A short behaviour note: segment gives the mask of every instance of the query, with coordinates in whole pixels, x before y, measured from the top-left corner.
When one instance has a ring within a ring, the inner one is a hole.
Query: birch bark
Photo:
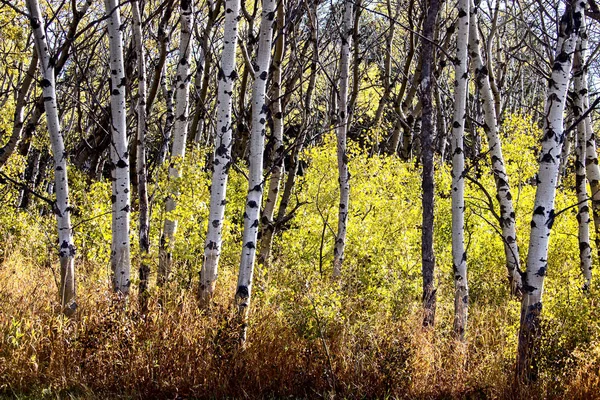
[[[126,79],[124,65],[120,10],[120,6],[118,0],[105,0],[109,40],[111,76],[110,80],[111,136],[111,158],[114,178],[112,200],[113,204],[112,225],[113,229],[111,251],[111,264],[113,272],[113,287],[115,291],[123,295],[128,295],[130,286],[130,244],[129,231],[130,209],[130,185],[129,160],[126,117]]]
[[[272,167],[267,196],[261,219],[261,238],[269,235],[268,231],[273,231],[275,208],[283,175],[283,158],[284,154],[283,137],[284,126],[283,121],[284,116],[281,99],[282,95],[281,87],[282,75],[282,64],[285,51],[285,2],[282,0],[277,9],[277,27],[278,31],[273,59],[272,70],[272,98],[271,112],[273,123],[273,128],[272,133],[274,150],[271,159],[271,163]],[[269,252],[263,252],[268,248],[263,245],[260,252],[259,262],[266,263]]]
[[[563,118],[567,93],[578,33],[584,16],[583,3],[579,0],[567,5],[567,9],[561,19],[555,58],[547,92],[540,164],[537,180],[537,186],[531,228],[531,232],[527,262],[523,285],[524,296],[522,301],[516,373],[519,380],[534,380],[537,376],[536,357],[541,331],[541,320],[543,285],[548,266],[547,258],[549,237],[554,220],[554,203],[561,150],[564,139]]]
[[[30,24],[33,32],[35,46],[38,56],[42,78],[40,82],[43,92],[44,107],[46,112],[47,125],[53,154],[56,199],[53,206],[57,221],[59,247],[58,251],[60,262],[60,278],[59,296],[63,313],[68,316],[74,315],[77,306],[74,263],[75,249],[70,218],[71,208],[69,204],[69,189],[67,173],[67,157],[62,135],[59,117],[56,94],[54,63],[50,55],[43,19],[38,0],[27,0],[26,4],[30,15]]]
[[[166,208],[167,216],[164,223],[163,237],[161,238],[157,284],[161,286],[168,282],[171,273],[172,253],[178,222],[176,218],[169,214],[176,210],[179,192],[177,188],[181,175],[181,169],[185,154],[188,126],[188,115],[189,89],[191,80],[190,63],[191,46],[193,45],[192,31],[193,17],[192,0],[181,0],[181,16],[180,23],[181,27],[179,53],[175,86],[175,118],[173,144],[169,169],[169,178],[171,182],[170,191],[166,201]]]
[[[342,264],[343,264],[346,241],[350,190],[347,147],[347,133],[349,125],[348,95],[350,54],[353,26],[353,4],[349,1],[344,1],[344,11],[341,32],[340,31],[341,41],[340,72],[338,95],[337,123],[338,125],[336,130],[337,140],[338,178],[339,182],[340,198],[338,216],[338,225],[336,239],[334,247],[333,276],[338,278],[341,274]]]
[[[272,34],[275,16],[275,0],[263,0],[259,36],[259,40],[256,61],[254,65],[255,75],[252,91],[252,124],[250,136],[249,175],[249,184],[244,217],[243,243],[237,289],[235,297],[242,326],[240,340],[242,344],[246,341],[247,319],[252,290],[252,281],[256,251],[259,222],[260,208],[264,183],[263,172],[263,158],[267,116],[269,109],[267,104],[266,91],[271,55]]]
[[[522,283],[519,251],[517,243],[516,218],[508,176],[506,170],[498,128],[496,112],[496,104],[490,83],[488,69],[482,58],[481,54],[478,27],[478,6],[472,3],[470,18],[470,49],[476,83],[481,95],[483,103],[484,129],[487,137],[489,153],[496,186],[497,197],[500,207],[500,223],[506,259],[506,265],[511,292],[516,295],[520,295],[522,290]]]
[[[452,134],[452,251],[455,291],[454,331],[457,338],[463,340],[467,326],[468,312],[468,301],[467,256],[464,244],[464,213],[465,209],[464,194],[464,178],[466,174],[463,145],[463,140],[466,118],[466,103],[468,84],[468,56],[467,51],[469,35],[469,16],[470,0],[458,0],[458,9],[457,52],[455,62],[455,77],[454,110]]]
[[[226,201],[226,192],[229,170],[231,163],[232,129],[232,118],[231,114],[232,104],[233,86],[237,77],[236,66],[236,58],[237,36],[240,7],[240,0],[225,0],[225,20],[221,63],[218,74],[216,132],[215,150],[213,161],[213,168],[207,237],[206,241],[203,266],[200,275],[200,297],[202,305],[208,305],[215,289],[220,254],[222,243],[222,231]]]

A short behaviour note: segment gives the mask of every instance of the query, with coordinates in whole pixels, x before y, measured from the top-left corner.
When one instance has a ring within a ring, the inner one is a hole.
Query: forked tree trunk
[[[130,209],[130,181],[126,115],[126,79],[124,65],[120,10],[120,3],[116,0],[105,0],[109,39],[110,61],[110,84],[111,95],[110,99],[111,117],[111,158],[114,177],[112,199],[113,204],[112,223],[111,263],[113,274],[113,289],[118,293],[125,295],[129,294],[130,284],[130,242],[129,231]]]
[[[139,236],[140,256],[139,277],[140,281],[139,286],[139,293],[140,309],[146,313],[148,292],[147,292],[150,269],[148,257],[150,244],[149,237],[149,211],[147,187],[146,148],[146,134],[147,130],[146,119],[146,77],[145,52],[143,43],[141,11],[137,0],[133,0],[131,4],[133,17],[133,33],[138,64],[138,88],[137,111],[137,158],[136,163],[138,180],[139,216]]]
[[[232,118],[231,114],[233,87],[237,75],[236,68],[236,54],[238,23],[240,8],[240,0],[226,0],[225,5],[225,20],[221,64],[218,75],[216,131],[215,153],[214,153],[208,226],[203,265],[200,275],[200,300],[203,305],[208,305],[215,289],[219,261],[222,243],[222,231],[226,201],[226,192],[229,170],[231,163],[232,129]]]
[[[263,158],[267,116],[269,109],[267,103],[266,90],[271,58],[271,50],[272,36],[275,14],[276,0],[263,0],[259,38],[256,61],[254,67],[256,74],[252,90],[252,124],[250,138],[249,177],[249,184],[244,215],[244,227],[242,241],[243,245],[242,249],[237,291],[235,296],[241,323],[241,331],[240,340],[242,344],[246,342],[247,319],[252,291],[252,282],[257,243],[257,236],[259,227],[260,207],[262,200],[262,193],[264,185],[263,172]]]
[[[440,6],[440,0],[429,0],[426,19],[424,23],[421,56],[422,60],[420,90],[421,88],[420,99],[422,106],[422,118],[421,137],[422,159],[423,168],[422,177],[422,264],[423,289],[424,326],[433,326],[435,320],[436,300],[436,293],[434,277],[435,263],[435,258],[433,246],[434,206],[434,148],[433,139],[435,135],[433,116],[433,72],[433,39],[435,25]]]
[[[458,339],[463,340],[467,326],[468,312],[468,303],[467,256],[464,243],[464,219],[465,203],[464,199],[465,165],[463,141],[466,119],[466,101],[468,85],[468,56],[467,51],[469,35],[469,14],[470,0],[458,0],[458,17],[457,50],[455,64],[455,75],[454,112],[451,143],[452,147],[452,251],[455,291],[454,332]]]
[[[342,25],[340,34],[341,40],[340,73],[338,92],[337,127],[337,148],[338,178],[340,194],[340,198],[338,216],[338,226],[334,248],[333,277],[340,277],[343,262],[346,242],[348,210],[349,210],[350,180],[348,165],[347,142],[347,134],[349,126],[349,116],[348,97],[350,53],[352,38],[351,34],[353,30],[353,3],[349,1],[345,1]]]
[[[488,70],[482,58],[479,41],[478,24],[478,8],[473,2],[470,17],[470,50],[473,63],[476,84],[480,92],[483,103],[484,125],[484,130],[487,136],[488,146],[496,187],[497,198],[500,206],[500,224],[504,247],[508,277],[512,293],[519,296],[522,291],[522,283],[520,267],[520,260],[516,230],[516,218],[508,176],[506,170],[498,128],[495,99],[490,84]]]
[[[56,199],[53,210],[57,218],[59,246],[58,252],[60,261],[60,278],[59,296],[63,313],[69,316],[73,315],[77,307],[74,263],[75,249],[70,218],[69,191],[67,172],[67,159],[60,125],[56,95],[54,64],[50,56],[48,44],[46,37],[42,14],[37,0],[27,0],[27,6],[30,16],[30,23],[34,37],[35,46],[38,56],[42,78],[40,82],[42,87],[46,117],[54,161],[54,168]]]
[[[531,228],[527,265],[523,287],[524,294],[522,302],[516,372],[519,381],[529,381],[537,378],[537,357],[541,332],[541,320],[543,285],[548,266],[548,242],[555,215],[554,204],[556,185],[562,145],[564,139],[563,118],[569,81],[578,33],[584,14],[582,2],[576,1],[567,5],[567,9],[561,19],[555,59],[547,95],[540,162]]]
[[[188,127],[188,116],[189,88],[191,80],[190,63],[191,48],[193,43],[192,33],[193,17],[192,0],[181,0],[181,25],[179,54],[175,84],[175,119],[173,144],[169,169],[169,177],[172,185],[166,201],[166,210],[167,216],[164,223],[163,237],[161,238],[157,284],[162,287],[169,279],[171,271],[172,254],[178,222],[174,215],[168,215],[176,210],[179,191],[177,186],[181,177],[181,170],[186,148]]]

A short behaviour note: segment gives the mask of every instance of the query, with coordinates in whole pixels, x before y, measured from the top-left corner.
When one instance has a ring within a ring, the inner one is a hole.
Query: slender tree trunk
[[[585,161],[586,177],[590,185],[591,192],[593,216],[595,236],[595,243],[600,260],[600,169],[597,156],[596,144],[596,140],[590,115],[588,114],[584,120],[585,132]],[[582,33],[580,37],[580,46],[581,64],[583,67],[581,73],[581,88],[578,93],[576,87],[576,92],[581,99],[582,112],[586,112],[589,108],[588,67],[588,59],[587,55],[588,41],[588,34],[587,25],[583,19],[582,24]],[[592,266],[590,261],[589,270],[584,273],[584,279],[589,279],[588,286],[591,284],[592,274],[591,270]],[[586,246],[580,243],[580,247]]]
[[[468,312],[468,299],[469,293],[467,275],[467,256],[464,244],[464,216],[465,206],[464,197],[465,165],[463,141],[466,119],[466,103],[468,84],[468,56],[467,51],[469,35],[469,16],[470,0],[458,0],[458,19],[457,50],[455,64],[455,76],[454,111],[452,135],[452,250],[455,292],[454,331],[458,339],[463,340],[467,326]]]
[[[58,229],[60,269],[60,278],[59,296],[63,313],[69,316],[74,314],[77,306],[74,263],[75,249],[70,218],[71,208],[69,204],[69,190],[67,172],[67,160],[59,118],[56,94],[54,67],[54,63],[49,53],[42,14],[37,0],[27,0],[27,6],[30,16],[30,22],[34,37],[35,47],[37,51],[42,77],[41,84],[43,91],[44,106],[54,161],[55,174],[56,200],[53,206],[57,221]]]
[[[111,87],[110,105],[111,109],[111,158],[114,177],[112,199],[113,205],[112,222],[113,230],[111,252],[111,262],[113,273],[113,287],[115,291],[123,295],[128,295],[130,286],[130,269],[131,265],[130,254],[129,222],[130,216],[130,183],[126,114],[126,80],[124,64],[122,34],[121,29],[120,6],[118,0],[105,0],[108,28],[110,55]]]
[[[341,37],[341,47],[340,70],[337,117],[337,147],[338,175],[340,194],[340,199],[338,217],[338,226],[334,250],[333,276],[338,278],[341,274],[342,264],[344,259],[344,255],[346,240],[350,190],[347,147],[347,134],[350,122],[349,117],[348,98],[349,76],[350,53],[352,38],[351,34],[353,30],[353,4],[349,1],[344,1],[344,13],[340,35]]]
[[[284,157],[283,134],[284,129],[283,120],[284,117],[281,99],[282,95],[281,87],[282,73],[282,66],[285,50],[285,32],[284,28],[285,20],[285,2],[282,0],[277,8],[277,33],[272,68],[271,114],[273,118],[273,126],[272,137],[274,150],[270,161],[272,166],[271,175],[265,204],[261,220],[261,237],[270,235],[267,231],[273,232],[275,208],[279,192],[280,183],[283,176],[283,161]],[[262,241],[259,258],[259,263],[265,263],[269,254],[270,242],[267,247]]]
[[[144,45],[143,44],[141,11],[137,0],[133,0],[131,5],[133,16],[133,31],[138,67],[137,133],[137,161],[136,163],[138,180],[139,214],[139,242],[141,257],[139,269],[139,292],[140,308],[145,314],[147,307],[147,293],[150,269],[148,257],[150,244],[149,237],[149,211],[147,187],[146,152],[146,134],[147,130],[146,121],[146,65]]]
[[[542,298],[544,278],[547,272],[548,242],[555,215],[554,203],[562,143],[564,139],[563,124],[563,116],[572,64],[578,33],[584,14],[582,2],[576,1],[567,5],[567,9],[561,19],[555,59],[547,95],[543,133],[540,167],[537,177],[537,186],[531,228],[531,232],[525,277],[523,286],[524,294],[522,303],[516,374],[518,380],[525,381],[534,380],[537,376],[537,356],[541,331]]]
[[[424,23],[421,56],[422,60],[420,88],[421,87],[420,99],[422,106],[421,144],[423,169],[422,176],[422,258],[423,293],[424,319],[423,326],[433,326],[435,320],[436,300],[436,292],[434,279],[435,259],[433,244],[434,212],[434,150],[433,139],[435,135],[435,129],[433,121],[433,109],[432,105],[433,95],[433,76],[432,72],[433,60],[433,39],[435,25],[440,6],[440,0],[430,0],[428,7],[426,19]]]
[[[242,249],[237,291],[235,296],[242,325],[240,340],[242,344],[246,341],[247,319],[252,290],[252,281],[257,243],[257,237],[259,226],[260,206],[262,202],[262,193],[264,184],[263,173],[263,163],[264,143],[268,110],[266,90],[271,58],[271,48],[273,28],[275,16],[276,0],[263,0],[257,55],[254,67],[256,74],[252,90],[252,123],[250,139],[249,178],[249,185],[244,216],[243,245]]]
[[[586,132],[585,119],[582,119],[577,125],[576,158],[575,162],[576,174],[576,184],[575,186],[578,204],[578,211],[577,215],[580,256],[580,265],[584,280],[583,291],[589,290],[592,276],[592,260],[589,233],[590,213],[589,215],[588,196],[586,182],[586,171],[585,167],[586,151]],[[581,25],[581,36],[578,41],[573,65],[574,87],[574,91],[573,95],[574,99],[573,112],[574,119],[578,120],[586,109],[584,109],[584,98],[587,92],[587,82],[583,81],[588,75],[584,72],[586,60],[585,54],[586,50],[583,37],[586,35],[585,22],[585,17]]]
[[[226,201],[226,192],[229,170],[231,163],[232,129],[232,118],[231,114],[232,104],[233,85],[237,77],[236,66],[236,55],[238,22],[240,10],[240,0],[225,0],[225,20],[221,64],[218,75],[216,131],[216,139],[213,163],[213,169],[207,237],[206,241],[203,266],[200,275],[200,297],[202,305],[208,305],[214,293],[217,277],[218,265],[222,243],[222,231]]]
[[[576,168],[576,191],[578,203],[578,211],[577,218],[579,226],[578,230],[580,254],[580,264],[584,280],[583,291],[589,290],[592,278],[592,259],[589,232],[590,216],[586,181],[587,177],[586,164],[588,147],[587,118],[583,118],[577,125]],[[573,67],[574,85],[574,94],[573,119],[578,121],[589,106],[588,93],[588,68],[587,64],[588,32],[585,18],[581,20],[580,35],[577,44]],[[595,169],[598,169],[597,163]]]
[[[516,223],[516,218],[508,176],[506,170],[498,128],[494,98],[487,73],[488,69],[482,59],[479,43],[478,22],[478,8],[473,2],[470,17],[470,50],[473,63],[476,84],[480,92],[483,103],[484,125],[484,130],[487,136],[488,146],[496,187],[497,197],[500,207],[500,218],[499,223],[501,228],[506,260],[506,265],[511,292],[516,295],[520,295],[522,291],[522,285],[519,250],[517,242]]]
[[[308,18],[311,30],[311,35],[310,40],[313,48],[312,59],[310,65],[308,85],[305,93],[302,111],[302,123],[299,129],[300,133],[296,139],[292,149],[288,169],[288,174],[284,186],[276,217],[272,224],[266,226],[261,237],[261,247],[260,258],[263,260],[268,260],[271,250],[274,235],[285,220],[291,216],[287,216],[287,208],[289,204],[297,175],[299,162],[299,157],[304,147],[309,128],[309,120],[311,117],[313,95],[316,83],[319,59],[318,36],[318,27],[316,22],[317,2],[312,2],[312,8],[307,10]]]
[[[175,186],[171,189],[166,201],[166,208],[167,216],[164,223],[163,237],[161,238],[157,284],[162,287],[169,279],[171,270],[173,245],[178,222],[174,217],[168,214],[175,211],[177,204],[176,200],[180,191],[176,187],[181,177],[181,170],[186,148],[188,127],[188,116],[189,88],[191,80],[190,63],[191,48],[193,44],[192,29],[193,21],[192,0],[181,0],[181,30],[179,56],[175,86],[176,86],[175,119],[173,145],[171,155],[171,161],[169,169],[169,178]]]

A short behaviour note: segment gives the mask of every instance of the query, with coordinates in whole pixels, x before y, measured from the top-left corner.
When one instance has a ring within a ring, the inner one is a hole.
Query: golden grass
[[[383,314],[361,319],[360,309],[355,311],[353,319],[327,319],[314,314],[308,318],[319,319],[320,328],[317,335],[307,333],[294,314],[284,311],[294,307],[256,301],[252,310],[248,345],[242,352],[237,345],[237,332],[230,299],[235,283],[231,275],[221,282],[214,306],[209,312],[198,311],[193,289],[177,292],[162,310],[153,297],[147,317],[139,316],[134,294],[127,304],[113,298],[105,280],[86,275],[79,285],[79,308],[76,318],[69,320],[57,314],[54,278],[50,269],[23,265],[29,261],[13,254],[0,266],[0,396],[22,396],[34,398],[219,398],[404,398],[408,399],[465,398],[600,398],[600,345],[592,346],[589,352],[580,353],[573,371],[558,380],[546,377],[528,389],[515,390],[512,378],[516,340],[514,332],[507,332],[507,326],[514,325],[514,304],[503,306],[473,306],[471,310],[468,344],[456,343],[447,327],[452,307],[440,302],[436,330],[421,330],[419,304],[415,301],[404,316],[394,317]]]

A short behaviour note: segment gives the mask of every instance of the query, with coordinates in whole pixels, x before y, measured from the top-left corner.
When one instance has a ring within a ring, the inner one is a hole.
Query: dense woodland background
[[[600,398],[600,317],[594,273],[600,256],[600,170],[597,153],[600,11],[593,0],[475,0],[339,0],[179,0],[0,0],[0,397],[17,398],[273,398]]]

